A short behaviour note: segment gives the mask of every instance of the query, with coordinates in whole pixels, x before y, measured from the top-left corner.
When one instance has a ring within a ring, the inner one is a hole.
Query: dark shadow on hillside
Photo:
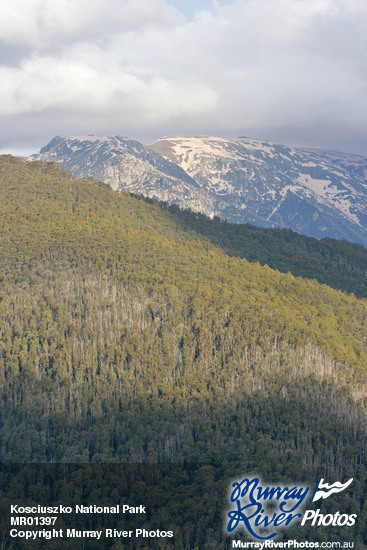
[[[236,224],[228,222],[217,217],[211,219],[202,214],[181,209],[177,206],[134,195],[138,198],[152,204],[157,204],[171,214],[182,229],[187,231],[192,230],[206,237],[215,245],[221,247],[228,255],[244,258],[251,262],[258,262],[285,273],[290,272],[294,275],[316,280],[333,288],[353,293],[358,297],[367,297],[367,250],[361,245],[342,240],[326,238],[320,240],[299,234],[289,229],[273,229],[256,227],[249,224]]]

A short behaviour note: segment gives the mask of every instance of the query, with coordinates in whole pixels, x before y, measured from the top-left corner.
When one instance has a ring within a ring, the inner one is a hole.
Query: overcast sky
[[[120,134],[148,143],[164,135],[197,133],[233,137],[244,135],[297,146],[322,147],[367,155],[367,0],[93,0],[9,0],[2,3],[0,18],[0,151],[18,154],[35,152],[57,134]]]

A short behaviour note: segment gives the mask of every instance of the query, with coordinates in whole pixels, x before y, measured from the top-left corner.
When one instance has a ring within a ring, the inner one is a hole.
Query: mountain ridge
[[[207,136],[171,136],[154,142],[150,147],[175,160],[206,190],[215,190],[222,216],[232,222],[247,222],[262,226],[288,227],[298,232],[319,238],[323,236],[343,237],[341,227],[345,233],[345,238],[366,244],[367,202],[367,158],[318,150],[312,152],[245,137],[230,139]],[[353,178],[346,162],[347,158],[353,166]]]
[[[160,202],[159,205],[174,215],[184,229],[193,229],[208,238],[212,243],[226,251],[227,255],[245,258],[251,262],[258,262],[284,273],[290,272],[294,275],[316,280],[333,288],[353,293],[360,298],[367,297],[367,249],[362,245],[344,240],[338,240],[327,237],[319,239],[298,234],[290,229],[278,228],[263,228],[248,224],[234,224],[216,217],[212,219],[202,214],[182,209],[178,206]],[[157,202],[152,199],[136,196],[142,200]]]
[[[171,163],[158,153],[146,147],[138,141],[122,136],[109,136],[82,135],[78,136],[57,136],[41,149],[39,154],[27,158],[31,160],[35,159],[60,162],[61,166],[75,177],[92,177],[97,181],[102,181],[121,191],[130,191],[161,200],[171,200],[183,206],[187,204],[194,210],[206,208],[197,184],[189,175],[176,164]]]
[[[348,240],[367,246],[367,158],[331,151],[296,149],[262,140],[243,137],[232,139],[196,135],[192,136],[167,136],[147,146],[125,137],[89,136],[58,136],[30,159],[55,160],[76,177],[90,177],[109,184],[115,189],[131,192],[200,212],[210,217],[218,216],[231,222],[240,223],[250,223],[262,227],[289,228],[306,235],[318,238],[329,237]]]

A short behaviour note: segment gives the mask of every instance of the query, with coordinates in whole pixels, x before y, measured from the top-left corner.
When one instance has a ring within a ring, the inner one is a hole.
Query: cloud
[[[178,115],[192,115],[212,109],[216,102],[216,95],[210,88],[187,81],[175,81],[151,71],[144,71],[121,67],[113,60],[109,58],[105,59],[101,51],[90,48],[87,53],[94,59],[89,61],[85,58],[87,52],[70,49],[63,55],[56,58],[48,56],[33,57],[24,61],[20,67],[0,67],[0,81],[4,83],[0,90],[0,115],[16,115],[54,110],[71,113],[82,118],[102,115],[111,119],[120,119],[122,125],[125,121],[131,125],[138,115],[143,121],[158,123]]]
[[[365,31],[367,20],[367,6],[364,0],[247,0],[206,3],[191,18],[180,12],[178,0],[173,5],[163,0],[28,0],[14,0],[5,6],[0,25],[0,55],[4,54],[0,69],[0,115],[7,124],[24,120],[24,136],[20,124],[19,143],[30,140],[33,126],[33,142],[42,145],[41,139],[65,132],[121,133],[137,138],[155,138],[168,133],[211,133],[226,135],[251,135],[301,145],[340,148],[364,152],[363,130],[367,122],[366,96],[367,90],[366,62],[367,42]],[[6,129],[3,128],[0,142],[6,144]],[[16,133],[12,130],[12,144],[16,141]]]
[[[0,35],[3,41],[7,41],[11,44],[17,43],[26,44],[39,50],[61,46],[76,42],[88,41],[92,43],[101,40],[107,40],[115,34],[153,27],[164,29],[173,25],[182,18],[177,10],[162,0],[26,0],[13,0],[4,4],[0,21]]]

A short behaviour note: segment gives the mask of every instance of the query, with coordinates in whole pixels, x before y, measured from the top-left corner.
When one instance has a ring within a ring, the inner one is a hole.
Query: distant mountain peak
[[[33,158],[56,161],[76,177],[91,177],[109,184],[115,189],[132,192],[202,212],[212,217],[216,215],[235,223],[249,223],[265,227],[288,227],[300,233],[319,238],[327,236],[357,242],[367,246],[367,158],[341,153],[311,149],[297,149],[258,139],[243,136],[231,139],[222,137],[199,135],[174,135],[163,137],[147,147],[137,141],[122,136],[69,135],[56,137]]]
[[[289,227],[299,232],[316,237],[328,236],[345,239],[367,244],[367,158],[327,151],[296,149],[263,140],[244,137],[231,139],[209,136],[171,136],[156,141],[150,147],[175,162],[197,181],[203,191],[214,197],[213,204],[223,217],[236,222],[248,222],[263,226]]]
[[[92,177],[96,180],[106,182],[114,189],[140,194],[158,200],[172,202],[212,216],[213,214],[211,203],[202,192],[195,180],[180,167],[152,149],[148,148],[141,143],[123,136],[66,135],[55,137],[35,155],[29,158],[59,162],[64,169],[76,177]]]

